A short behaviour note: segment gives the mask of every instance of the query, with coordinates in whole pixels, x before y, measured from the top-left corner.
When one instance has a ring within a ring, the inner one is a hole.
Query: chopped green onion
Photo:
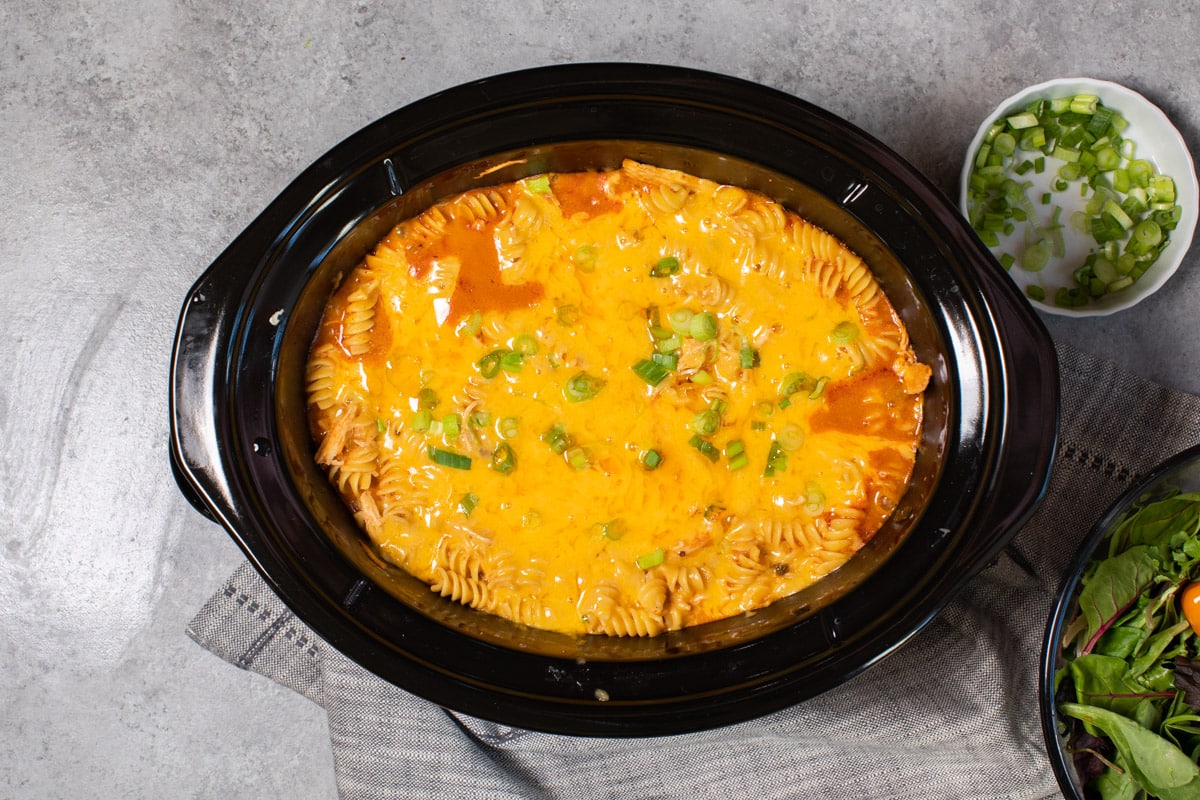
[[[770,447],[764,472],[764,477],[773,477],[779,472],[786,471],[788,463],[788,457],[779,441],[773,440]]]
[[[703,438],[698,434],[694,434],[688,441],[689,445],[697,450],[709,460],[714,463],[720,459],[720,451],[709,441]]]
[[[740,439],[729,442],[726,446],[725,453],[728,460],[728,468],[732,471],[737,471],[743,468],[749,464],[749,459],[745,449],[744,442]]]
[[[480,371],[481,376],[487,379],[493,378],[499,373],[501,366],[501,358],[505,351],[496,350],[487,354],[478,360],[477,365]]]
[[[640,460],[644,468],[649,471],[653,471],[661,465],[663,458],[661,453],[655,449],[650,449],[643,453]]]
[[[829,379],[827,376],[823,376],[818,378],[814,387],[808,396],[811,399],[815,400],[822,396],[824,392]]]
[[[793,425],[788,425],[779,432],[778,438],[778,442],[782,449],[788,451],[793,451],[797,449],[802,445],[805,438],[803,431],[797,426]]]
[[[387,423],[384,419],[380,418],[376,418],[376,427],[378,433],[385,433],[388,429]]]
[[[1133,230],[1133,239],[1141,245],[1152,247],[1157,245],[1161,242],[1163,237],[1161,227],[1151,219],[1147,219],[1137,224]]]
[[[652,361],[670,370],[677,370],[679,356],[674,353],[656,353],[651,356]]]
[[[758,351],[748,345],[744,345],[741,349],[739,355],[739,364],[742,369],[752,369],[760,365],[760,356]]]
[[[1085,94],[1077,94],[1071,100],[1069,107],[1070,111],[1076,114],[1092,115],[1096,112],[1099,102],[1099,97],[1095,95]]]
[[[803,373],[799,372],[794,372],[786,374],[780,384],[780,394],[785,397],[789,396],[805,389],[809,384],[810,379]]]
[[[523,334],[514,339],[512,349],[523,356],[531,356],[536,354],[539,348],[538,341],[531,335],[527,334]]]
[[[1050,255],[1050,251],[1048,247],[1041,243],[1037,243],[1026,248],[1021,258],[1021,265],[1024,270],[1031,272],[1039,272],[1045,268],[1048,263]]]
[[[476,335],[482,327],[482,312],[476,311],[469,316],[460,321],[457,326],[455,331],[458,336],[463,337],[471,337]]]
[[[824,510],[825,502],[825,496],[820,486],[814,482],[810,482],[806,485],[805,492],[805,510],[809,513],[814,515],[820,513]]]
[[[708,409],[695,415],[691,424],[692,429],[698,434],[704,436],[710,436],[716,433],[720,426],[721,422],[721,414],[712,409]]]
[[[1127,168],[1131,182],[1135,185],[1142,188],[1148,188],[1152,176],[1154,172],[1154,167],[1150,162],[1142,159],[1135,159],[1130,162]]]
[[[493,452],[491,459],[491,469],[501,474],[510,474],[516,467],[516,456],[514,450],[508,443],[504,442],[499,444]]]
[[[674,332],[666,328],[651,326],[650,332],[653,339],[660,341],[668,339],[675,335]]]
[[[564,386],[563,393],[567,400],[571,402],[581,402],[595,397],[603,388],[606,384],[605,380],[585,372],[579,372],[570,378]]]
[[[600,525],[600,530],[603,537],[616,542],[622,538],[627,530],[623,520],[615,519]]]
[[[589,466],[589,461],[586,451],[581,447],[576,446],[567,449],[564,455],[568,463],[577,470],[583,470]]]
[[[633,371],[644,381],[652,386],[656,386],[670,375],[670,371],[666,366],[649,359],[643,359],[632,367]]]
[[[694,312],[686,308],[680,308],[670,312],[668,316],[668,321],[671,328],[678,333],[688,334],[690,320],[694,317]]]
[[[425,432],[429,431],[432,424],[432,412],[427,409],[423,409],[414,413],[412,420],[412,426],[415,431],[420,432]]]
[[[515,438],[519,430],[519,420],[517,417],[509,416],[498,421],[497,430],[500,436],[506,440]]]
[[[517,351],[503,351],[500,356],[499,361],[499,365],[501,369],[507,372],[513,373],[521,371],[523,364],[524,357],[522,353]]]
[[[715,316],[709,312],[701,312],[692,316],[689,321],[688,332],[692,338],[701,341],[708,341],[716,338],[718,331],[718,324]]]
[[[1028,112],[1018,114],[1008,117],[1006,121],[1010,129],[1023,129],[1033,127],[1039,125],[1039,120],[1036,114]]]
[[[428,387],[423,387],[418,394],[418,408],[425,410],[432,410],[436,408],[440,401],[436,392],[432,389]]]
[[[651,267],[649,275],[653,277],[668,277],[676,274],[680,271],[681,265],[677,258],[668,256],[662,258]]]
[[[585,244],[578,247],[573,255],[572,259],[576,267],[582,272],[587,273],[591,273],[596,270],[598,259],[598,251],[596,247],[592,245]]]
[[[1105,107],[1093,93],[1036,101],[990,124],[974,157],[968,183],[968,219],[982,241],[991,248],[1001,247],[1001,237],[1013,234],[1022,222],[1025,226],[1025,252],[1018,257],[1025,269],[1041,270],[1051,258],[1062,258],[1067,250],[1057,218],[1062,209],[1053,205],[1049,192],[1042,193],[1042,203],[1053,211],[1049,225],[1038,219],[1025,193],[1032,184],[1012,179],[1030,173],[1031,162],[1010,149],[1016,136],[1018,149],[1042,153],[1032,161],[1032,170],[1039,175],[1045,170],[1045,154],[1063,161],[1050,182],[1052,192],[1065,192],[1072,182],[1079,182],[1080,197],[1089,198],[1085,212],[1072,213],[1071,227],[1091,236],[1098,246],[1084,266],[1072,271],[1076,287],[1055,292],[1055,301],[1067,307],[1086,304],[1089,298],[1128,286],[1126,278],[1135,279],[1159,256],[1171,228],[1154,213],[1178,214],[1174,182],[1169,176],[1159,175],[1150,160],[1135,157],[1136,145],[1122,134],[1129,123],[1119,112]],[[1163,239],[1155,245],[1132,234],[1144,219],[1158,223]],[[1095,262],[1096,253],[1102,254],[1106,262]],[[1006,268],[1012,265],[1001,255],[1001,262]]]
[[[673,334],[667,338],[656,341],[655,346],[656,352],[663,353],[673,353],[682,348],[682,340],[678,334]]]
[[[579,321],[580,315],[580,310],[576,304],[564,304],[555,308],[555,314],[558,321],[565,326],[570,327],[574,325]]]
[[[703,370],[697,370],[689,379],[691,383],[699,385],[705,385],[710,384],[714,381],[712,375]]]
[[[485,410],[479,410],[471,413],[467,421],[474,430],[485,426],[491,421],[491,413]]]
[[[432,446],[427,446],[427,452],[428,456],[434,463],[451,468],[463,470],[469,470],[473,460],[468,456],[452,451],[442,449]]]
[[[849,321],[843,321],[838,324],[830,335],[830,339],[836,344],[843,345],[849,344],[857,340],[859,333],[858,327],[853,323]]]
[[[562,455],[570,448],[574,445],[573,437],[567,433],[562,425],[556,423],[543,434],[542,438],[550,447],[555,454]]]
[[[646,570],[659,566],[664,563],[665,557],[665,552],[663,548],[659,548],[648,553],[641,555],[636,558],[636,563],[639,568]]]
[[[465,516],[469,518],[477,506],[479,500],[478,496],[468,491],[459,501],[458,508]]]
[[[545,175],[540,175],[535,177],[529,178],[526,182],[526,188],[531,192],[537,194],[549,194],[551,190],[549,178]]]
[[[442,422],[443,436],[449,441],[457,439],[461,432],[461,422],[458,414],[450,414],[443,417]]]

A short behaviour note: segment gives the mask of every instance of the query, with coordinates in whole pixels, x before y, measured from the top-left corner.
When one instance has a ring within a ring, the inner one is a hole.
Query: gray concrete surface
[[[1200,15],[1194,4],[1153,0],[1088,8],[1017,0],[1006,4],[961,0],[922,4],[854,2],[461,2],[129,0],[79,2],[8,0],[0,5],[0,350],[7,370],[0,384],[0,800],[47,798],[332,797],[336,795],[324,711],[298,695],[220,661],[184,637],[185,623],[241,559],[231,539],[188,507],[172,482],[167,461],[167,366],[178,309],[192,280],[292,177],[339,140],[388,111],[432,92],[489,74],[544,64],[608,60],[669,63],[724,72],[791,92],[848,119],[883,139],[953,196],[963,152],[982,116],[1012,91],[1051,77],[1089,75],[1124,83],[1151,97],[1177,122],[1194,153],[1200,151]],[[1115,317],[1048,321],[1054,336],[1174,387],[1200,394],[1200,250],[1194,247],[1183,269],[1157,296]]]

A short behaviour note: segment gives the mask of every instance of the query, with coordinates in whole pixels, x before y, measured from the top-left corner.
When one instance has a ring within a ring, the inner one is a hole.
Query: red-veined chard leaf
[[[1084,652],[1090,652],[1097,640],[1136,600],[1143,591],[1155,582],[1160,563],[1157,554],[1157,549],[1149,546],[1135,546],[1124,552],[1100,562],[1080,593],[1079,604],[1087,623]]]

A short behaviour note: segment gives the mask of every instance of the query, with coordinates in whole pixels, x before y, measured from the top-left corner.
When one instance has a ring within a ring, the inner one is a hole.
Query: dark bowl
[[[1062,641],[1065,630],[1078,611],[1078,597],[1082,575],[1098,553],[1103,553],[1111,534],[1127,517],[1133,507],[1162,499],[1177,490],[1188,492],[1200,491],[1200,446],[1195,446],[1175,455],[1158,465],[1144,478],[1125,492],[1103,515],[1080,545],[1059,589],[1047,626],[1041,655],[1039,701],[1043,733],[1052,767],[1064,795],[1072,800],[1092,800],[1097,796],[1086,792],[1067,746],[1067,732],[1073,721],[1060,715],[1056,695],[1056,676],[1062,666]]]
[[[624,64],[547,67],[476,81],[404,107],[357,132],[306,170],[220,255],[190,290],[181,313],[171,375],[171,459],[181,490],[199,510],[225,526],[276,593],[327,642],[381,677],[441,705],[506,724],[569,734],[627,736],[685,732],[744,720],[802,701],[859,673],[915,635],[1008,542],[1044,493],[1054,449],[1059,401],[1056,354],[1041,323],[950,203],[924,177],[885,146],[843,120],[789,95],[737,79],[679,68]],[[908,328],[916,353],[934,368],[913,484],[892,518],[863,551],[825,581],[758,612],[648,639],[572,637],[525,628],[450,602],[379,558],[315,464],[305,415],[304,364],[321,310],[339,280],[393,224],[452,194],[541,172],[616,167],[625,156],[763,192],[839,237],[868,261]]]

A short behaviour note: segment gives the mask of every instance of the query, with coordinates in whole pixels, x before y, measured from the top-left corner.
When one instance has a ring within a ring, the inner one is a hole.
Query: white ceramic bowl
[[[976,155],[990,124],[1037,100],[1058,98],[1080,94],[1096,94],[1104,105],[1120,113],[1129,123],[1123,135],[1136,143],[1135,157],[1153,162],[1156,171],[1174,179],[1182,217],[1159,258],[1133,285],[1078,307],[1066,308],[1054,305],[1055,288],[1075,286],[1072,274],[1095,244],[1091,236],[1075,230],[1069,223],[1071,213],[1084,207],[1088,199],[1079,195],[1075,183],[1065,192],[1054,193],[1053,203],[1062,207],[1065,257],[1052,260],[1039,274],[1025,271],[1016,263],[1008,273],[1023,291],[1031,284],[1041,285],[1046,291],[1045,301],[1028,299],[1039,311],[1075,317],[1105,315],[1130,307],[1159,289],[1180,266],[1189,248],[1197,223],[1200,193],[1193,161],[1183,137],[1160,109],[1138,93],[1112,82],[1086,78],[1064,78],[1033,85],[1003,101],[981,124],[966,153],[960,180],[959,207],[968,215],[968,185]],[[1046,169],[1040,176],[1031,171],[1021,178],[1035,181],[1029,193],[1036,209],[1049,215],[1051,206],[1043,206],[1037,201],[1048,187],[1060,162],[1048,158]],[[993,249],[997,256],[1006,251],[1007,237],[1001,237],[1001,246]],[[1024,227],[1019,224],[1013,238],[1019,241]]]

